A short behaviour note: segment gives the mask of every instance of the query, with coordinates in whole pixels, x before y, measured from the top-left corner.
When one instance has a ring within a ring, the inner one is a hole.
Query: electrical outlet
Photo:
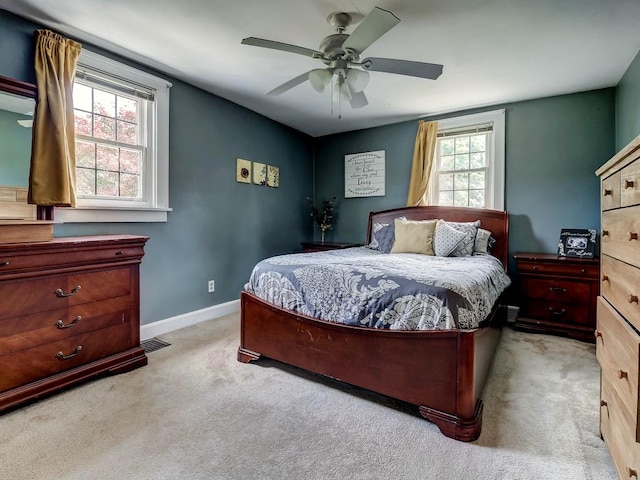
[[[215,291],[215,284],[214,280],[209,280],[208,283],[208,292],[210,293]]]

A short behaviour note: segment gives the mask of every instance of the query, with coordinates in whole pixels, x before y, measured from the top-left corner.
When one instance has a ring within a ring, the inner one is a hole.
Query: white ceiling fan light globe
[[[309,80],[312,86],[317,92],[322,93],[331,82],[332,73],[327,69],[316,69],[309,72]]]
[[[368,84],[370,76],[369,72],[357,69],[348,69],[346,77],[346,82],[351,92],[358,93],[363,91]]]

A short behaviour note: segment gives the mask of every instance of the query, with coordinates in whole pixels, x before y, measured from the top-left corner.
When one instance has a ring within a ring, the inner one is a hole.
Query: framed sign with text
[[[345,198],[357,197],[380,196],[385,196],[385,150],[376,151],[345,155]]]
[[[597,231],[593,229],[561,229],[560,238],[558,248],[558,256],[586,258],[594,258],[595,255]]]

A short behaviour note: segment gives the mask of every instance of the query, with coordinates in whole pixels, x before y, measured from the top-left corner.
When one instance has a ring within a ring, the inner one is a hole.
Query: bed
[[[286,309],[259,297],[247,285],[241,295],[241,330],[238,361],[246,363],[266,357],[415,405],[422,416],[436,425],[444,435],[462,441],[474,441],[481,433],[483,405],[481,395],[506,317],[506,307],[497,299],[473,328],[457,328],[410,330],[364,326],[361,318],[351,324],[338,323],[341,319],[321,319]],[[417,220],[443,219],[449,222],[480,222],[481,228],[490,231],[494,242],[489,254],[499,260],[504,274],[508,252],[508,213],[503,211],[435,206],[431,207],[410,207],[370,213],[365,244],[371,244],[375,229],[381,225],[392,224],[396,218],[403,217],[410,221]]]

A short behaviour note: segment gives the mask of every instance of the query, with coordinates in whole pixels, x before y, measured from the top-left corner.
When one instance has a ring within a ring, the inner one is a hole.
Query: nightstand
[[[352,243],[321,242],[317,241],[311,241],[309,242],[301,242],[302,247],[304,252],[324,251],[329,250],[343,249],[348,248],[362,246],[362,244]]]
[[[596,303],[599,290],[599,260],[564,257],[560,257],[554,254],[536,253],[518,253],[514,255],[520,280],[520,310],[514,327],[520,330],[561,335],[593,343],[595,339],[594,334],[596,327]]]

